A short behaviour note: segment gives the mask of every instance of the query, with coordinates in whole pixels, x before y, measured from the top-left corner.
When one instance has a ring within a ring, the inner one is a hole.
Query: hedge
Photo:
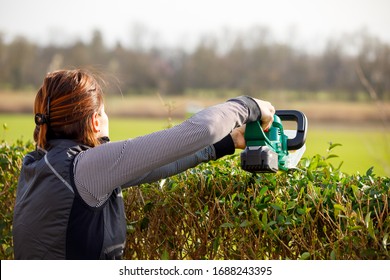
[[[124,259],[207,259],[211,260],[222,259],[320,259],[324,260],[333,259],[355,260],[362,259],[390,259],[389,248],[390,219],[389,212],[390,178],[376,176],[372,167],[364,174],[349,175],[342,172],[339,166],[333,166],[331,158],[335,157],[333,151],[339,144],[331,144],[325,154],[302,159],[297,169],[275,174],[252,174],[242,170],[239,166],[239,157],[235,155],[204,164],[172,177],[153,183],[130,188],[124,191],[124,198],[128,221],[127,225],[128,235]],[[0,259],[13,259],[12,226],[13,207],[17,182],[23,156],[35,146],[30,142],[18,141],[10,145],[4,142],[0,143],[0,191],[1,195],[0,248]]]

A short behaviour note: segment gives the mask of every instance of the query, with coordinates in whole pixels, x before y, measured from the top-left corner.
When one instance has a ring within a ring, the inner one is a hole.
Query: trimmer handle
[[[275,114],[282,120],[293,121],[297,122],[297,133],[295,137],[295,138],[287,140],[287,146],[288,150],[296,150],[300,148],[305,144],[306,138],[307,126],[308,124],[306,115],[303,112],[295,110],[276,110]]]

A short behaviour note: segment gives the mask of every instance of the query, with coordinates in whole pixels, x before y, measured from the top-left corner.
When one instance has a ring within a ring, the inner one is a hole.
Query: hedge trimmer
[[[294,110],[277,110],[272,124],[268,131],[263,131],[260,121],[247,123],[245,132],[246,148],[241,154],[241,166],[244,170],[255,173],[265,173],[276,172],[280,170],[286,171],[296,167],[305,150],[305,146],[307,126],[307,119],[304,113]],[[282,124],[282,120],[289,121],[293,121],[297,123],[297,127],[296,131],[293,130],[285,131]]]

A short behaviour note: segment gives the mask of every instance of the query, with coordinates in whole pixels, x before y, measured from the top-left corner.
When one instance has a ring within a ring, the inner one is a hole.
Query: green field
[[[326,155],[329,142],[342,144],[342,146],[336,148],[331,152],[338,155],[339,157],[331,159],[336,167],[343,161],[341,171],[351,174],[360,173],[365,173],[370,167],[374,166],[374,174],[382,176],[390,176],[390,132],[384,132],[379,128],[374,128],[364,127],[360,129],[353,128],[349,129],[337,127],[324,127],[317,125],[310,125],[306,144],[307,148],[305,156],[312,156],[316,154]],[[120,118],[114,117],[110,119],[110,138],[114,141],[128,138],[132,138],[169,127],[167,119],[152,119]],[[0,124],[3,128],[0,131],[0,138],[8,142],[12,142],[18,139],[28,140],[32,138],[32,133],[34,126],[32,115],[10,114],[0,114]],[[173,121],[177,124],[181,121]]]

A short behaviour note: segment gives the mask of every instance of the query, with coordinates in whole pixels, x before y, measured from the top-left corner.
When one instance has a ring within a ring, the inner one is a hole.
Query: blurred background
[[[372,165],[376,174],[390,177],[390,16],[390,2],[385,0],[293,0],[264,1],[260,0],[188,0],[144,1],[106,0],[98,1],[0,0],[0,123],[3,127],[0,138],[6,141],[15,141],[19,138],[32,140],[33,120],[31,116],[34,96],[46,73],[57,69],[85,67],[99,73],[105,81],[106,108],[111,118],[111,139],[116,140],[141,135],[179,122],[198,110],[235,96],[244,94],[271,101],[277,109],[295,109],[304,111],[310,120],[306,155],[326,154],[330,142],[343,144],[333,152],[340,156],[333,158],[335,166],[342,165],[342,170],[351,173],[365,173]]]

